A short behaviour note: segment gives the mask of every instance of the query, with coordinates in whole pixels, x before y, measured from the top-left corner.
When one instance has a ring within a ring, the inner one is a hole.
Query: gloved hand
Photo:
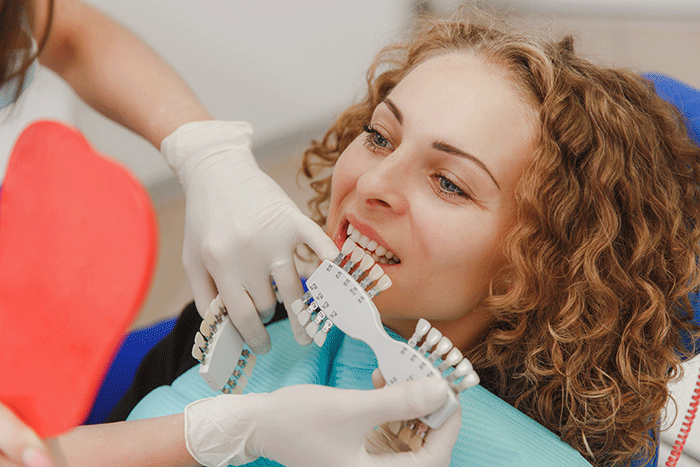
[[[262,323],[272,317],[276,300],[271,283],[273,278],[287,310],[291,311],[291,303],[302,296],[303,288],[293,260],[293,254],[299,243],[305,243],[322,259],[333,259],[338,253],[336,246],[317,224],[303,214],[277,183],[259,169],[250,148],[251,127],[247,122],[203,121],[184,124],[161,142],[161,151],[171,168],[178,176],[186,195],[186,215],[184,239],[183,261],[192,289],[198,311],[203,314],[216,294],[220,295],[236,328],[255,353],[262,354],[270,350],[270,338]],[[307,344],[312,341],[296,320],[291,319],[292,329],[298,343]]]
[[[461,425],[461,409],[457,410],[439,429],[431,430],[426,437],[424,446],[418,451],[376,455],[366,452],[365,441],[368,431],[381,424],[391,421],[414,419],[436,410],[446,401],[449,388],[441,379],[428,378],[374,390],[347,390],[314,385],[289,386],[269,393],[241,395],[222,395],[192,403],[185,408],[185,434],[188,451],[201,464],[213,467],[245,464],[262,456],[290,467],[360,466],[381,467],[415,466],[428,467],[449,465],[452,451]]]

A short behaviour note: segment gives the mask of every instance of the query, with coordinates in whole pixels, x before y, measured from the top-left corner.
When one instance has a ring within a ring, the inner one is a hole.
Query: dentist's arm
[[[140,135],[159,149],[162,139],[184,123],[213,118],[178,73],[136,35],[90,5],[77,0],[55,0],[52,23],[48,39],[39,61],[63,78],[75,91],[81,99],[103,115]],[[46,25],[48,0],[33,0],[35,15],[33,27],[37,40],[41,38]]]
[[[216,467],[245,464],[263,456],[288,467],[324,467],[330,465],[342,467],[444,467],[450,464],[452,450],[461,426],[461,410],[456,411],[439,429],[429,431],[422,449],[416,452],[369,454],[364,446],[367,432],[376,426],[391,421],[413,419],[437,410],[446,401],[447,384],[436,379],[425,379],[375,390],[351,390],[312,385],[289,386],[269,393],[241,395],[223,395],[195,402],[187,406],[184,413],[162,417],[100,425],[81,426],[60,437],[60,444],[71,467],[114,467],[126,465],[140,465],[146,467],[181,467],[193,465]]]
[[[428,378],[374,390],[344,390],[313,385],[289,386],[268,394],[222,395],[192,403],[185,410],[185,429],[188,450],[200,463],[213,467],[223,467],[248,463],[261,456],[268,458],[288,467],[324,467],[328,465],[343,467],[444,467],[450,464],[452,451],[461,427],[461,408],[451,415],[441,427],[429,432],[422,447],[416,452],[370,454],[364,445],[368,432],[375,427],[392,421],[411,420],[435,411],[445,403],[449,389],[446,383],[438,378]]]
[[[288,312],[304,291],[292,259],[298,243],[306,243],[322,259],[333,259],[338,250],[322,229],[302,213],[275,181],[260,170],[250,149],[250,126],[243,122],[216,122],[179,75],[140,39],[105,15],[79,0],[55,0],[55,11],[48,41],[39,60],[66,80],[83,100],[106,116],[139,134],[161,150],[165,159],[179,178],[186,194],[186,214],[183,259],[198,310],[202,315],[216,295],[220,294],[237,329],[255,353],[266,353],[270,346],[269,336],[260,319],[271,317],[276,301],[271,284],[273,277]],[[46,0],[34,0],[36,15],[34,31],[43,31],[46,20]],[[296,340],[307,345],[311,341],[296,320],[291,320]]]

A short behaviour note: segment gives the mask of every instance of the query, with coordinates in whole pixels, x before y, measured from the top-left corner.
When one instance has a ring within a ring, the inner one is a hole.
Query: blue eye
[[[447,195],[452,196],[456,196],[469,197],[465,192],[449,179],[444,176],[440,174],[435,175],[435,177],[438,181],[439,187],[442,192]]]
[[[370,124],[364,124],[362,127],[363,131],[367,134],[364,145],[374,152],[380,149],[393,149],[391,145],[387,139],[383,136]]]

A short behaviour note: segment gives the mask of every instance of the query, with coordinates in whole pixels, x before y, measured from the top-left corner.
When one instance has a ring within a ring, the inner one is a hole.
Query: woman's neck
[[[485,310],[481,309],[477,309],[472,311],[463,317],[454,320],[436,321],[428,320],[432,326],[436,328],[452,342],[453,346],[457,347],[464,353],[477,343],[486,333],[490,328],[494,321],[492,315]],[[390,318],[382,318],[382,323],[393,331],[408,340],[413,335],[418,319]]]

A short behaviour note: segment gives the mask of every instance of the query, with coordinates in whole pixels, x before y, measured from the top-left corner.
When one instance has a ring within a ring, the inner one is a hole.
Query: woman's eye
[[[370,124],[365,124],[362,128],[365,133],[367,133],[364,145],[374,152],[380,149],[388,149],[392,150],[393,148],[389,142],[375,127]]]
[[[438,182],[440,191],[445,194],[452,196],[456,196],[469,197],[466,193],[453,182],[448,178],[440,174],[434,175]]]

